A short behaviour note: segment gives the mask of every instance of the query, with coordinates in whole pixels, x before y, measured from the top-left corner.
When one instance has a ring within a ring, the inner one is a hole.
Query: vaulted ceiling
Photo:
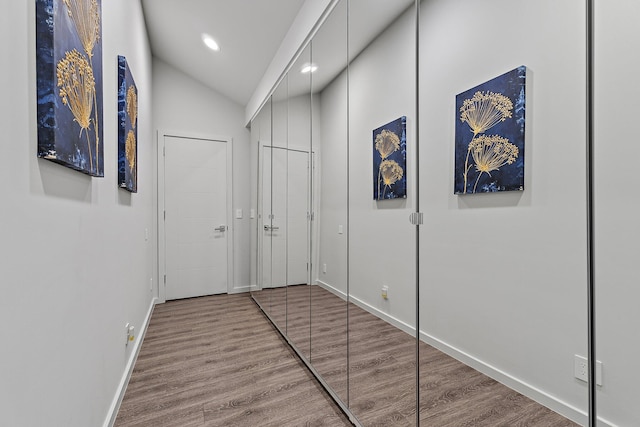
[[[272,59],[305,0],[142,0],[144,13],[153,55],[239,104],[245,106]],[[203,43],[201,37],[202,33],[208,33],[217,41],[221,49],[217,52],[209,50]]]

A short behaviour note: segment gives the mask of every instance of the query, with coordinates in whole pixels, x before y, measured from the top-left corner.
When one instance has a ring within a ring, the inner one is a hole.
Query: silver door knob
[[[226,231],[227,227],[225,225],[221,225],[221,226],[215,228],[214,230],[217,231],[222,232]]]

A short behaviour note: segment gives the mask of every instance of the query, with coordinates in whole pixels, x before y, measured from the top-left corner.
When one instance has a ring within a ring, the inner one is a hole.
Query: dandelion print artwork
[[[383,126],[373,131],[373,194],[374,200],[378,200],[400,198],[406,197],[406,178],[405,174],[406,166],[406,117],[404,116]]]
[[[38,146],[38,156],[64,165],[90,175],[100,177],[104,176],[103,146],[102,57],[101,30],[101,0],[36,0],[36,35]]]
[[[458,95],[456,99],[455,168],[454,194],[466,194],[505,191],[524,191],[524,159],[525,93],[526,67],[522,66]]]
[[[138,107],[138,93],[134,80],[124,56],[118,56],[118,183],[119,187],[134,193],[137,192],[137,129]]]

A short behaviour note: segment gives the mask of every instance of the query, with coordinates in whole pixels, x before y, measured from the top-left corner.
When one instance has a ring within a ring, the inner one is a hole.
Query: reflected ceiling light
[[[315,72],[318,68],[316,64],[312,63],[305,63],[302,67],[301,69],[301,73],[305,74],[307,73],[311,73]]]
[[[221,49],[220,48],[217,42],[209,35],[205,33],[202,34],[202,39],[205,45],[209,48],[214,51],[218,51]]]

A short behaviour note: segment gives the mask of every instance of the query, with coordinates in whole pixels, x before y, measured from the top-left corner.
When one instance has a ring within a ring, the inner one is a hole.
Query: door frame
[[[192,139],[223,142],[227,144],[226,156],[227,172],[226,201],[227,205],[226,214],[227,236],[227,294],[231,293],[234,288],[234,242],[233,189],[233,141],[231,137],[217,136],[180,131],[170,131],[159,129],[156,136],[157,160],[157,202],[158,260],[158,302],[166,302],[166,243],[164,214],[165,210],[165,137],[174,137],[186,139]]]

